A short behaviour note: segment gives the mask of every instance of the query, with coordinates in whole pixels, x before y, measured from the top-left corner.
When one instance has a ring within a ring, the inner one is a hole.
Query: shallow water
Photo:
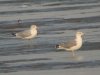
[[[70,70],[72,70],[79,69],[77,70],[84,69],[91,69],[96,68],[98,72],[97,71],[97,75],[99,73],[100,65],[100,50],[99,52],[100,46],[100,38],[99,40],[100,34],[100,1],[98,0],[41,0],[0,0],[0,51],[0,75],[3,74],[3,75],[13,73],[12,75],[17,75],[17,73],[22,72],[21,75],[27,72],[34,74],[38,74],[48,75],[50,74],[55,75],[55,74],[60,75],[63,74],[62,70],[66,71],[65,72],[69,71],[71,75],[72,75]],[[84,43],[81,49],[80,50],[76,52],[76,57],[74,58],[72,57],[72,53],[61,50],[62,51],[57,50],[55,47],[56,44],[67,41],[73,38],[75,34],[76,31],[81,31],[85,33],[84,39]],[[37,37],[31,40],[24,40],[16,38],[11,35],[12,32],[18,32],[23,30],[29,28],[31,24],[36,24],[39,28]],[[88,70],[83,72],[87,73],[88,72],[90,75],[90,70],[88,71]],[[21,20],[20,24],[17,20]],[[45,72],[47,74],[45,74],[41,72]],[[48,73],[48,71],[52,72]],[[79,71],[78,74],[80,75]],[[62,71],[61,72],[61,73],[58,72]]]

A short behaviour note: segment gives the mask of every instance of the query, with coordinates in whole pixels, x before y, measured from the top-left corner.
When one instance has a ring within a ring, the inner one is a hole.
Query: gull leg
[[[30,47],[32,47],[32,39],[29,40],[30,44]]]
[[[33,47],[32,46],[32,39],[28,39],[27,42],[29,48]]]
[[[73,56],[74,58],[75,54],[74,51],[72,49]]]

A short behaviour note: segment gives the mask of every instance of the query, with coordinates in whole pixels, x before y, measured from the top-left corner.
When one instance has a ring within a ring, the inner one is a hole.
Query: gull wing
[[[76,45],[76,41],[74,40],[72,41],[70,41],[66,43],[62,43],[61,46],[65,48],[68,48],[72,47]]]
[[[24,37],[28,37],[32,35],[31,34],[30,30],[26,30],[21,32],[16,33],[16,36],[24,38]]]

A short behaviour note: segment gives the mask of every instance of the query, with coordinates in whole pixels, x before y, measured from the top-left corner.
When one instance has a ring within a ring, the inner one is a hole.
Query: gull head
[[[85,35],[84,34],[83,32],[79,32],[79,30],[76,34],[76,35],[81,36]]]
[[[37,26],[35,25],[31,25],[31,29],[37,29]]]

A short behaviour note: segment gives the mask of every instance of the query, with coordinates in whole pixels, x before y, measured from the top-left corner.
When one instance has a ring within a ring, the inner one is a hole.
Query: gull
[[[37,35],[37,26],[35,25],[31,25],[30,29],[26,30],[16,33],[12,33],[12,35],[16,36],[18,38],[25,39],[29,40],[36,37]]]
[[[71,51],[73,54],[74,57],[75,55],[74,51],[75,51],[81,48],[82,46],[83,41],[82,43],[82,36],[85,34],[82,32],[78,32],[80,31],[76,32],[76,34],[75,39],[71,40],[70,41],[66,43],[63,43],[56,45],[57,50],[58,49],[63,49],[67,51]]]

